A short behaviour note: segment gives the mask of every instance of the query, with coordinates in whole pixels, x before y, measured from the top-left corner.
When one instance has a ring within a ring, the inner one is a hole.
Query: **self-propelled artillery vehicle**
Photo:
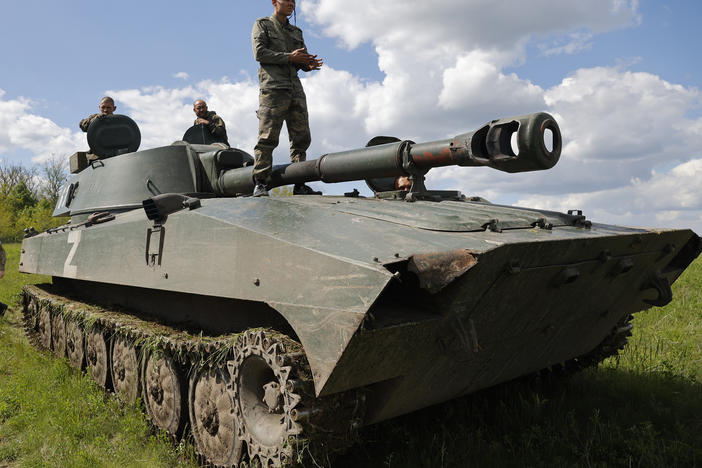
[[[98,120],[87,134],[94,157],[80,152],[71,158],[72,173],[55,208],[56,216],[70,216],[70,223],[43,233],[29,232],[22,245],[20,271],[52,275],[54,284],[24,289],[25,330],[34,344],[64,356],[129,402],[140,397],[154,425],[178,436],[188,425],[198,451],[208,463],[218,466],[286,466],[295,462],[299,450],[333,450],[344,446],[352,430],[545,369],[574,369],[599,362],[625,345],[632,313],[671,301],[671,284],[700,252],[700,238],[690,230],[637,229],[592,223],[579,210],[565,213],[498,205],[450,191],[431,191],[424,186],[424,176],[433,166],[486,166],[511,173],[547,169],[558,163],[562,137],[554,119],[545,112],[492,121],[475,131],[428,144],[377,136],[365,148],[325,155],[317,159],[275,167],[268,187],[315,181],[336,182],[366,179],[376,195],[252,197],[252,156],[208,139],[207,133],[196,127],[174,145],[138,151],[139,128],[125,115]],[[410,190],[395,190],[394,181],[404,175],[412,181]]]

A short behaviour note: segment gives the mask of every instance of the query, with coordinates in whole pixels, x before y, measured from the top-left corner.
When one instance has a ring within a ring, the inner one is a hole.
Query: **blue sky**
[[[417,140],[438,139],[468,131],[493,118],[544,110],[558,117],[565,143],[560,163],[549,172],[509,175],[485,169],[446,168],[429,172],[429,187],[453,188],[494,201],[560,210],[583,209],[590,220],[610,223],[667,227],[691,227],[702,233],[702,106],[698,23],[702,15],[702,1],[574,0],[451,0],[384,2],[365,0],[298,0],[297,25],[303,28],[309,51],[325,58],[325,68],[302,76],[308,99],[313,140],[308,157],[362,145],[375,134],[388,134]],[[108,93],[116,97],[118,112],[134,117],[142,131],[142,148],[168,144],[180,138],[193,119],[192,100],[203,97],[226,120],[231,144],[251,152],[256,139],[257,65],[251,55],[250,34],[253,19],[271,14],[272,5],[266,0],[212,0],[206,3],[165,0],[107,2],[29,0],[3,3],[0,36],[0,163],[37,163],[51,155],[64,156],[87,147],[77,121],[95,111],[100,97]],[[276,164],[286,162],[287,150],[283,144],[275,153]],[[326,193],[338,193],[349,188],[319,185]]]

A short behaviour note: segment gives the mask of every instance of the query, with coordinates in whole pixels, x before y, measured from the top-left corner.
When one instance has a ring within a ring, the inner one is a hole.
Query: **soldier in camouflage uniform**
[[[6,254],[2,246],[2,244],[0,241],[0,278],[2,278],[3,277],[5,272]],[[2,316],[5,312],[8,306],[0,301],[0,316]]]
[[[194,122],[194,126],[201,124],[205,125],[214,138],[218,141],[227,144],[229,147],[225,124],[222,118],[217,115],[214,111],[208,111],[207,105],[204,100],[196,100],[193,105],[193,109],[197,117]]]
[[[111,97],[105,95],[100,102],[99,108],[100,112],[99,114],[93,114],[86,118],[80,121],[79,126],[83,132],[88,132],[89,125],[96,119],[101,118],[107,115],[112,115],[116,109],[114,101]]]
[[[270,17],[260,18],[254,22],[252,33],[252,43],[254,58],[260,63],[259,74],[260,90],[258,115],[259,123],[259,133],[258,142],[254,149],[255,162],[254,167],[255,186],[253,196],[267,195],[266,182],[270,175],[272,164],[272,154],[279,141],[279,135],[283,122],[286,121],[290,142],[290,157],[292,162],[304,161],[311,141],[305,92],[297,75],[297,70],[310,71],[320,69],[323,63],[322,59],[307,52],[301,29],[290,24],[288,17],[294,12],[295,0],[271,0],[275,11]],[[293,194],[320,194],[304,184],[295,184]]]

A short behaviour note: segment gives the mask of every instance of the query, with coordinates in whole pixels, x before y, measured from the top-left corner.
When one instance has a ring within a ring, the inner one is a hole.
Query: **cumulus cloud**
[[[407,0],[399,7],[396,3],[370,0],[357,0],[352,9],[342,0],[308,0],[301,3],[301,9],[307,18],[323,27],[326,35],[338,38],[346,47],[353,48],[366,41],[390,51],[419,53],[438,48],[448,51],[494,50],[499,51],[518,51],[528,39],[571,34],[575,31],[590,31],[599,33],[638,23],[640,19],[638,11],[638,0],[593,0],[586,2],[578,0],[534,0],[527,2],[516,0],[500,1],[498,7],[493,0],[479,0],[459,2],[452,0],[436,0],[429,2],[418,0]]]
[[[543,93],[548,109],[559,121],[565,142],[560,163],[552,169],[544,172],[507,175],[481,169],[447,168],[432,171],[428,180],[444,185],[455,185],[470,194],[481,194],[496,201],[553,210],[583,209],[590,219],[617,224],[692,227],[702,232],[702,187],[699,183],[702,169],[702,118],[690,118],[701,106],[699,90],[669,83],[649,73],[634,73],[613,68],[580,69]]]
[[[466,130],[498,116],[523,113],[544,109],[543,91],[533,83],[502,71],[506,66],[522,63],[526,58],[526,44],[532,41],[550,41],[550,51],[560,47],[572,53],[587,46],[593,34],[635,24],[639,21],[637,0],[595,0],[588,2],[570,0],[504,1],[497,9],[492,1],[476,0],[468,2],[406,0],[399,9],[394,3],[360,0],[350,9],[342,0],[307,0],[299,5],[307,20],[346,47],[353,48],[364,42],[370,42],[378,56],[378,66],[386,77],[380,82],[365,82],[356,99],[356,108],[363,112],[365,134],[391,133],[401,137],[420,139],[445,136]],[[349,76],[348,85],[357,88],[354,78]]]
[[[112,90],[108,92],[122,103],[127,112],[139,125],[142,135],[142,147],[150,147],[167,145],[182,138],[183,134],[194,122],[193,101],[200,99],[206,100],[209,110],[213,110],[225,120],[230,144],[250,151],[254,146],[257,133],[257,121],[255,113],[258,104],[258,84],[248,80],[234,83],[225,78],[220,81],[202,81],[193,86],[181,88],[148,87],[140,89]]]
[[[702,224],[702,191],[699,187],[699,181],[702,176],[702,159],[694,159],[678,165],[666,173],[652,172],[649,180],[631,179],[629,183],[615,188],[584,193],[572,193],[559,196],[529,196],[518,201],[519,205],[558,211],[565,211],[574,207],[585,207],[585,211],[590,219],[612,223],[636,226],[692,227],[699,229]]]
[[[186,72],[182,72],[182,71],[174,74],[173,77],[176,78],[186,80],[190,79],[189,78],[189,74]]]
[[[54,154],[71,154],[85,139],[80,134],[61,127],[49,119],[32,113],[32,101],[22,97],[10,100],[4,99],[6,92],[0,88],[0,153],[12,151],[27,155],[32,162],[44,162]]]
[[[647,73],[634,73],[613,68],[598,67],[578,70],[545,94],[546,103],[559,114],[566,136],[570,139],[566,149],[570,157],[581,160],[626,159],[633,165],[638,161],[656,159],[660,163],[700,149],[693,137],[700,137],[694,130],[695,121],[685,117],[689,112],[702,104],[701,96],[698,90],[670,83],[657,76]]]
[[[473,112],[477,109],[481,109],[479,114],[486,114],[492,112],[494,116],[508,115],[517,112],[521,109],[543,109],[545,105],[542,88],[520,78],[515,74],[503,74],[499,68],[491,61],[488,53],[481,51],[474,51],[458,58],[454,66],[446,69],[443,74],[443,87],[438,97],[440,106],[446,110],[469,109]]]

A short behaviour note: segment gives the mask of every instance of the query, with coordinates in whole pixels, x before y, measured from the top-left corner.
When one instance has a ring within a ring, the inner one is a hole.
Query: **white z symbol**
[[[75,254],[81,239],[82,230],[76,230],[74,231],[70,231],[68,235],[68,243],[73,245],[68,255],[64,264],[64,270],[63,275],[64,277],[75,278],[77,277],[77,265],[71,265],[71,263]]]

